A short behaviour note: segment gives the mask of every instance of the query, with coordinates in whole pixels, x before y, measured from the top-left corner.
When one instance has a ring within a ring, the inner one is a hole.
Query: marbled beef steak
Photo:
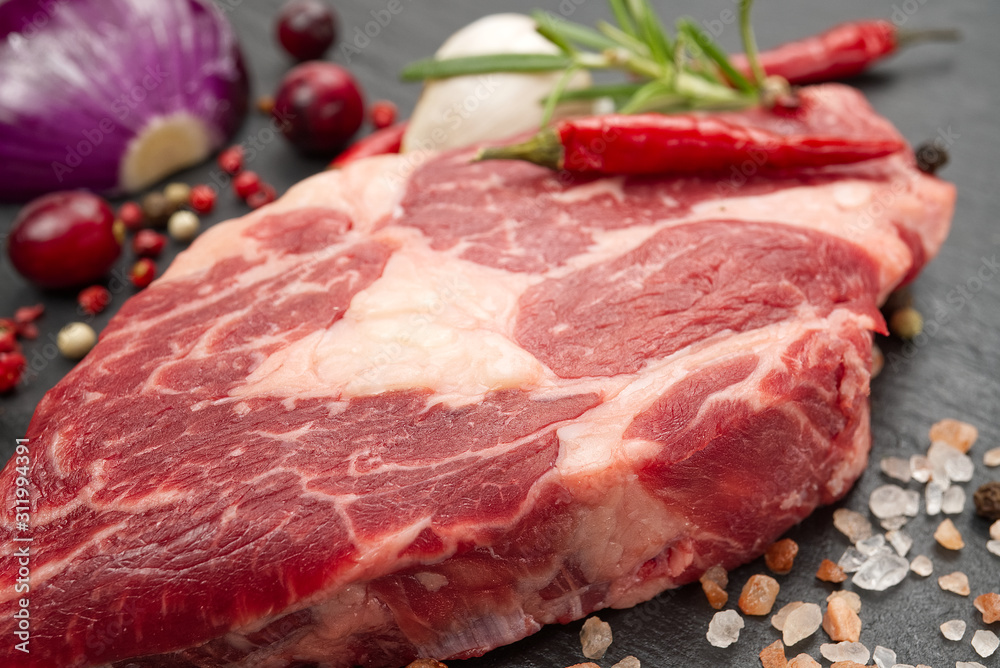
[[[749,160],[721,178],[568,178],[524,163],[469,163],[470,150],[429,157],[387,156],[308,179],[271,206],[208,230],[154,285],[132,298],[104,331],[100,345],[41,401],[27,435],[32,454],[31,655],[14,651],[17,557],[12,526],[0,529],[0,663],[6,666],[399,666],[416,656],[467,657],[605,607],[628,607],[695,578],[713,563],[733,567],[760,554],[770,542],[817,507],[843,495],[865,466],[869,446],[868,395],[872,332],[884,328],[877,304],[934,256],[948,231],[954,187],[917,171],[908,153],[850,166],[782,176]],[[806,90],[801,118],[790,122],[744,111],[747,122],[874,136],[897,136],[853,89],[832,85]],[[0,486],[6,508],[17,502],[13,459]]]

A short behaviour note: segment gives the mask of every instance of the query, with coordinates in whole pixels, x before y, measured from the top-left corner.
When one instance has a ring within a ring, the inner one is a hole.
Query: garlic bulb
[[[485,141],[504,139],[515,134],[537,130],[542,120],[543,100],[555,86],[562,72],[546,73],[500,73],[463,76],[428,82],[410,120],[402,145],[403,152],[451,149]],[[453,34],[434,55],[439,58],[498,53],[558,53],[558,48],[537,33],[535,21],[528,16],[508,13],[487,16],[472,23]],[[557,110],[561,115],[589,113],[590,103],[561,104]],[[581,88],[590,84],[589,74],[582,71],[571,79],[569,88]]]

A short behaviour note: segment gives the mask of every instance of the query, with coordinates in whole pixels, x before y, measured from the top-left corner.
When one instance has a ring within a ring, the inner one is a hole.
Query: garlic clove
[[[503,73],[464,76],[427,82],[412,116],[402,144],[403,152],[445,150],[509,137],[513,135],[537,130],[541,123],[543,111],[542,99],[553,90],[561,72],[535,74]],[[537,33],[535,21],[526,15],[507,13],[487,16],[464,27],[448,38],[435,55],[440,58],[497,53],[559,53],[557,47]],[[558,116],[590,114],[592,104],[585,102],[560,105],[557,109]],[[582,71],[571,79],[569,88],[580,88],[590,85],[591,80],[588,72]]]

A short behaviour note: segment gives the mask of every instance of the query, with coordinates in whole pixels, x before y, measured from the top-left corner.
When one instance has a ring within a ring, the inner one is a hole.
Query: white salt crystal
[[[887,518],[880,521],[880,526],[888,531],[897,530],[903,527],[909,520],[905,515],[898,516]]]
[[[641,668],[641,664],[638,658],[634,656],[630,655],[625,657],[620,661],[613,665],[612,668]]]
[[[905,506],[904,512],[903,514],[910,517],[915,517],[919,514],[920,502],[920,496],[918,492],[914,490],[904,490]]]
[[[1000,540],[991,540],[986,543],[987,550],[991,553],[995,555],[1000,556]]]
[[[942,466],[950,459],[963,454],[960,450],[951,446],[947,443],[943,441],[933,441],[927,452],[927,458],[932,467]]]
[[[941,509],[944,514],[952,515],[959,514],[964,510],[966,499],[966,494],[963,488],[953,485],[946,490],[943,496],[942,505]]]
[[[910,514],[906,512],[908,505],[906,490],[894,484],[887,484],[874,489],[870,496],[869,505],[872,512],[879,519]]]
[[[841,508],[834,511],[833,516],[834,526],[846,536],[851,543],[855,543],[868,538],[872,535],[872,527],[870,522],[862,514],[852,510],[844,508]]]
[[[940,629],[943,636],[947,639],[953,641],[960,641],[964,635],[966,628],[966,622],[962,620],[954,619],[945,622],[940,625]]]
[[[1000,466],[1000,447],[999,447],[988,450],[985,454],[984,452],[983,461],[984,465],[990,467],[995,467]]]
[[[783,641],[786,646],[791,646],[812,635],[818,630],[822,622],[823,615],[819,605],[812,603],[805,603],[790,612],[783,624]]]
[[[910,565],[910,569],[919,576],[926,577],[930,576],[933,572],[933,563],[929,558],[923,555],[919,555],[914,558]]]
[[[610,625],[596,616],[592,616],[584,622],[580,632],[580,637],[584,656],[589,659],[601,659],[612,642],[612,634]]]
[[[865,562],[868,558],[853,547],[848,547],[838,561],[838,566],[846,573],[855,573]]]
[[[911,548],[913,544],[913,540],[906,532],[898,530],[891,530],[886,535],[887,540],[900,556],[905,556]]]
[[[853,591],[841,590],[834,590],[826,599],[829,604],[834,598],[841,598],[847,603],[848,607],[856,613],[860,613],[861,609],[861,600],[859,595]]]
[[[996,634],[988,630],[977,630],[972,640],[972,645],[975,650],[980,656],[985,658],[993,655],[1000,645],[1000,640]]]
[[[885,457],[880,462],[880,467],[883,473],[889,477],[905,483],[910,481],[912,475],[910,461],[906,459],[898,457]]]
[[[740,631],[745,625],[743,618],[734,610],[726,610],[715,613],[710,623],[706,636],[710,644],[716,647],[724,648],[729,646],[738,640]]]
[[[928,515],[933,516],[939,514],[942,508],[944,491],[947,489],[947,484],[943,483],[938,480],[933,480],[925,486],[925,510]]]
[[[845,661],[852,661],[862,664],[867,664],[870,657],[870,652],[863,644],[854,642],[841,642],[834,644],[822,644],[820,648],[820,652],[823,657],[832,662]]]
[[[873,555],[886,545],[886,537],[881,534],[877,534],[869,538],[856,543],[856,547],[860,553],[867,557],[869,557]]]
[[[882,646],[876,646],[872,654],[874,660],[878,668],[891,668],[896,662],[896,653],[890,649]]]
[[[984,665],[978,662],[970,662],[956,661],[956,668],[986,668]]]
[[[989,535],[991,539],[996,540],[1000,540],[1000,520],[996,520],[990,527],[989,531]]]
[[[921,483],[925,483],[929,481],[932,473],[932,467],[927,457],[920,455],[913,455],[910,459],[911,476],[913,480]]]
[[[874,555],[870,558],[857,570],[852,580],[855,585],[867,590],[883,591],[899,583],[905,578],[909,568],[909,562],[904,558],[893,553],[889,549]]]
[[[971,480],[974,474],[974,464],[969,456],[960,453],[959,455],[948,459],[945,463],[945,471],[950,480],[958,482],[966,482]]]
[[[892,668],[914,668],[916,667],[910,664],[906,664],[896,663],[897,664],[893,664]]]
[[[781,608],[778,612],[773,615],[771,619],[771,623],[774,628],[780,631],[784,629],[784,624],[790,613],[800,606],[804,605],[804,602],[799,601],[789,603]]]

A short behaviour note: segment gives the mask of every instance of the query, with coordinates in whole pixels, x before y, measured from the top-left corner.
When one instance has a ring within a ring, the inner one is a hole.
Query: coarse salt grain
[[[933,469],[927,457],[923,455],[914,455],[910,457],[911,476],[913,480],[921,483],[925,483],[929,481],[931,477]]]
[[[944,514],[949,515],[959,514],[964,510],[966,499],[966,494],[963,488],[953,485],[946,490],[943,496],[941,509]]]
[[[948,486],[938,480],[933,480],[927,484],[924,491],[925,499],[925,513],[930,516],[938,515],[942,509],[944,493]]]
[[[811,636],[819,629],[823,619],[823,614],[819,606],[814,603],[807,603],[791,611],[784,623],[782,631],[784,644],[789,647]]]
[[[734,610],[726,610],[715,613],[710,623],[706,636],[710,644],[716,647],[725,648],[738,641],[740,632],[745,623],[742,617]]]
[[[987,668],[982,664],[974,661],[970,662],[957,661],[955,665],[958,668]]]
[[[821,668],[821,664],[808,654],[802,653],[788,661],[788,668]]]
[[[862,514],[852,510],[844,508],[834,510],[833,517],[834,526],[845,535],[852,544],[868,538],[872,535],[872,527],[870,522]]]
[[[774,543],[768,548],[765,554],[765,562],[768,568],[773,572],[777,574],[788,574],[792,569],[795,558],[799,550],[798,544],[791,539],[785,538]]]
[[[837,565],[846,573],[855,573],[865,562],[868,558],[853,547],[849,547],[838,560]]]
[[[974,425],[953,419],[944,419],[935,423],[929,430],[928,434],[931,441],[942,441],[962,452],[967,452],[978,438],[978,430]]]
[[[823,617],[822,626],[830,639],[838,642],[842,641],[859,642],[862,623],[857,613],[843,597],[834,597],[828,601],[827,610]]]
[[[842,590],[838,590],[831,593],[826,599],[828,603],[836,598],[840,598],[844,599],[855,613],[860,613],[861,609],[861,600],[859,595],[852,591]]]
[[[923,577],[929,577],[933,572],[933,563],[929,558],[924,555],[919,555],[914,558],[910,565],[910,569],[916,574]]]
[[[860,553],[867,557],[872,556],[878,552],[886,545],[886,537],[881,534],[877,534],[867,539],[856,543],[856,547]]]
[[[940,523],[934,533],[935,540],[943,547],[950,550],[961,550],[964,546],[964,542],[960,533],[950,519],[946,519]]]
[[[962,596],[968,596],[970,592],[969,580],[966,574],[962,572],[954,572],[939,577],[938,582],[941,589],[947,591],[958,594]]]
[[[984,453],[983,460],[984,465],[988,467],[995,467],[1000,466],[1000,447],[993,448]]]
[[[892,530],[897,530],[903,527],[909,520],[909,518],[905,516],[901,515],[880,520],[880,526],[887,531]]]
[[[625,657],[620,661],[614,664],[611,668],[641,668],[641,664],[639,659],[634,656],[630,655]]]
[[[822,644],[820,648],[820,652],[823,657],[832,662],[845,661],[853,661],[862,664],[866,664],[870,657],[870,652],[863,644],[856,642],[842,642],[834,644]]]
[[[771,623],[774,628],[780,631],[783,630],[785,621],[790,613],[800,606],[804,605],[804,602],[800,601],[796,601],[787,604],[771,617]]]
[[[883,591],[902,582],[910,568],[908,560],[893,553],[890,549],[878,553],[869,558],[857,571],[851,580],[855,585],[864,589],[876,591]]]
[[[979,595],[974,601],[974,605],[977,610],[982,613],[984,623],[988,624],[1000,621],[1000,595],[993,592]]]
[[[839,583],[846,580],[847,576],[843,570],[836,564],[828,559],[823,559],[816,573],[816,578],[826,582]]]
[[[995,520],[991,525],[989,531],[989,535],[991,539],[996,540],[1000,540],[1000,520]]]
[[[966,623],[962,620],[954,619],[945,622],[940,625],[940,629],[943,636],[947,639],[953,641],[960,641],[964,635],[966,628]]]
[[[888,531],[886,535],[887,540],[900,556],[905,556],[911,548],[913,544],[913,540],[906,532],[899,530]]]
[[[785,656],[784,647],[781,640],[776,640],[770,645],[766,647],[758,654],[763,668],[787,668],[788,664]]]
[[[986,543],[987,550],[991,553],[995,555],[1000,556],[1000,540],[991,540]]]
[[[996,634],[988,630],[977,630],[971,642],[972,646],[980,656],[986,658],[992,656],[1000,645],[1000,640]]]
[[[596,616],[592,616],[585,621],[580,632],[580,637],[584,656],[589,659],[601,659],[612,642],[612,633],[610,625]]]
[[[902,515],[915,516],[919,511],[919,496],[914,490],[906,490],[894,484],[885,484],[872,491],[869,500],[869,506],[873,514],[881,519]]]
[[[879,668],[891,668],[895,665],[897,657],[895,652],[892,650],[883,646],[876,646],[872,654],[872,657],[878,667]]]
[[[912,472],[910,462],[908,459],[897,457],[886,457],[880,460],[880,468],[883,473],[889,477],[904,483],[909,482],[912,476]]]
[[[750,577],[744,586],[738,601],[739,608],[745,615],[760,616],[769,615],[780,588],[779,583],[768,575],[757,574]]]

